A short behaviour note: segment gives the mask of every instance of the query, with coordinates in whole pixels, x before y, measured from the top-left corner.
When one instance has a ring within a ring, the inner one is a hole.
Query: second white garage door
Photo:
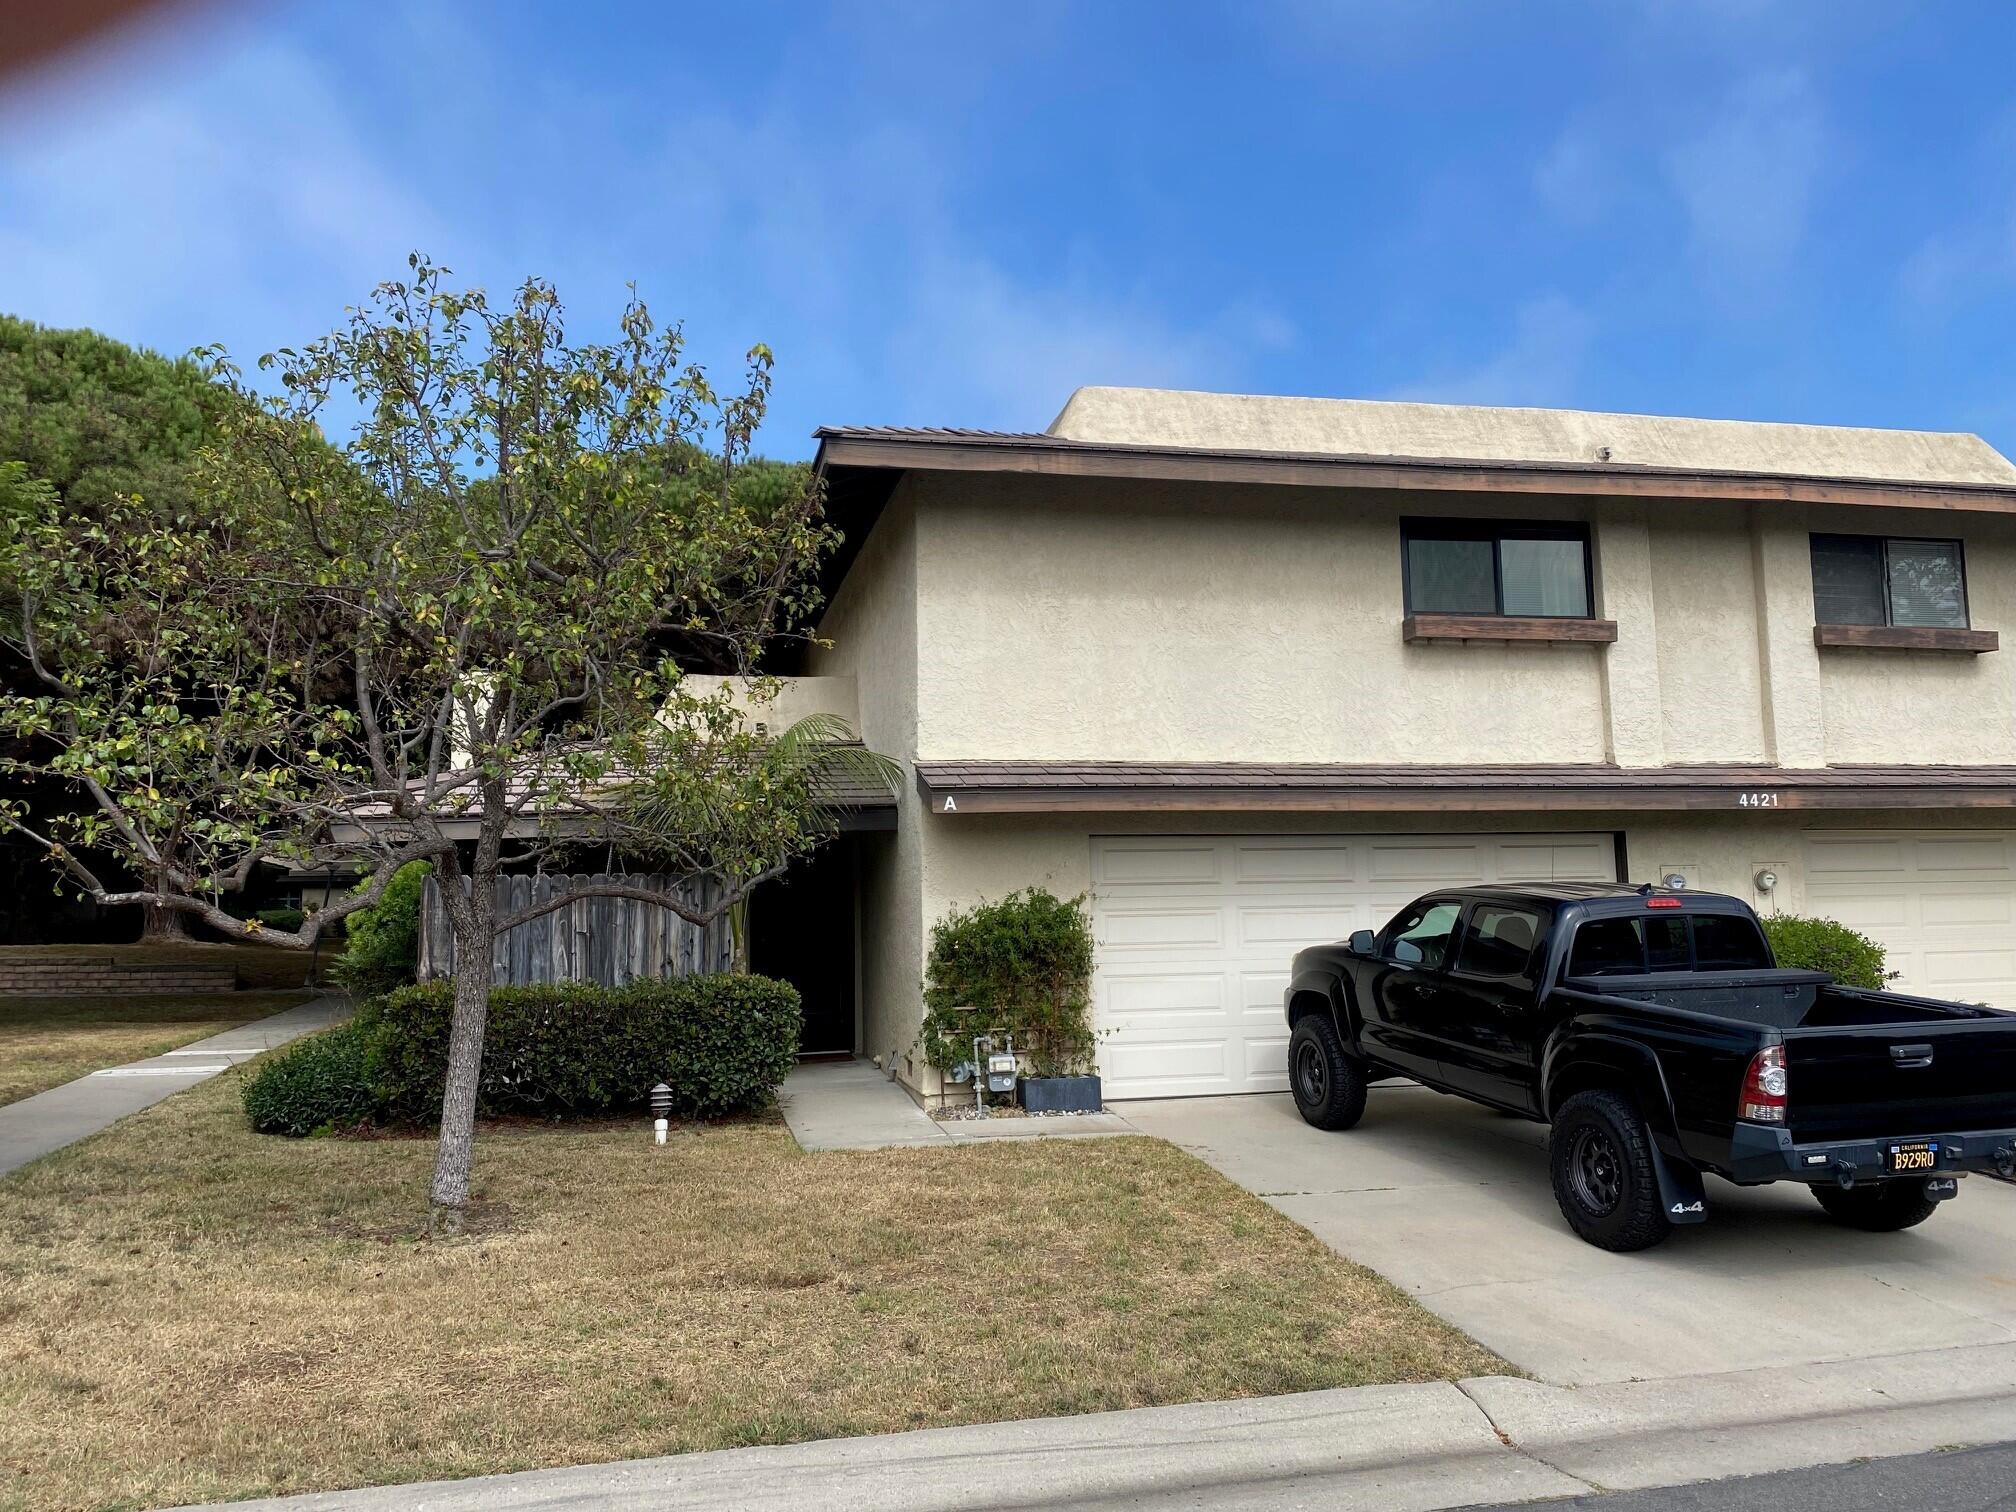
[[[1928,831],[1814,832],[1807,837],[1805,856],[1807,913],[1836,919],[1876,939],[1885,949],[1899,991],[2016,1009],[2016,831]]]
[[[1283,1090],[1286,1085],[1284,993],[1293,954],[1309,944],[1338,940],[1358,929],[1381,927],[1404,903],[1433,888],[1499,881],[1616,879],[1614,837],[1604,834],[1184,837],[1100,837],[1093,840],[1094,1001],[1104,1095],[1114,1099]]]

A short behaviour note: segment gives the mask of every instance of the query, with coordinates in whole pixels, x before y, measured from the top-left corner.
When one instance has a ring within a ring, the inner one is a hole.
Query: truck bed
[[[1774,1030],[1785,1046],[1788,1077],[1787,1126],[1795,1140],[1802,1142],[1868,1135],[1887,1137],[2005,1127],[2016,1107],[2016,1015],[1982,1007],[1841,987],[1825,974],[1780,968],[1767,971],[1667,973],[1576,978],[1564,984],[1573,993],[1625,1003],[1648,1005]]]
[[[1568,979],[1563,985],[1576,992],[1668,1007],[1778,1029],[1889,1025],[1906,1026],[2000,1017],[2016,1025],[2016,1017],[1988,1008],[1840,987],[1825,973],[1785,968],[1767,970],[1667,972],[1626,976],[1594,976]]]

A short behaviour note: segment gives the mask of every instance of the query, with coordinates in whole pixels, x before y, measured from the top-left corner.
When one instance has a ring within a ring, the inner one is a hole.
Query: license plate
[[[1937,1169],[1938,1145],[1935,1141],[1891,1145],[1888,1150],[1888,1165],[1890,1170],[1897,1173],[1928,1172]]]

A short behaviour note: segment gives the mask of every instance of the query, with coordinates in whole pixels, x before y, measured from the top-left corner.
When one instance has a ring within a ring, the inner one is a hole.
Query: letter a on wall
[[[945,799],[941,812],[948,813],[953,813],[957,812],[956,801],[955,797],[948,795]]]

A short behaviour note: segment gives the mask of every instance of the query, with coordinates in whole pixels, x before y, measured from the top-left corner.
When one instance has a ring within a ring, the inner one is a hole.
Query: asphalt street
[[[2016,1508],[2016,1443],[1990,1447],[1898,1457],[1672,1487],[1532,1502],[1490,1504],[1463,1512],[1579,1512],[1579,1508],[1597,1512],[1980,1512]]]

